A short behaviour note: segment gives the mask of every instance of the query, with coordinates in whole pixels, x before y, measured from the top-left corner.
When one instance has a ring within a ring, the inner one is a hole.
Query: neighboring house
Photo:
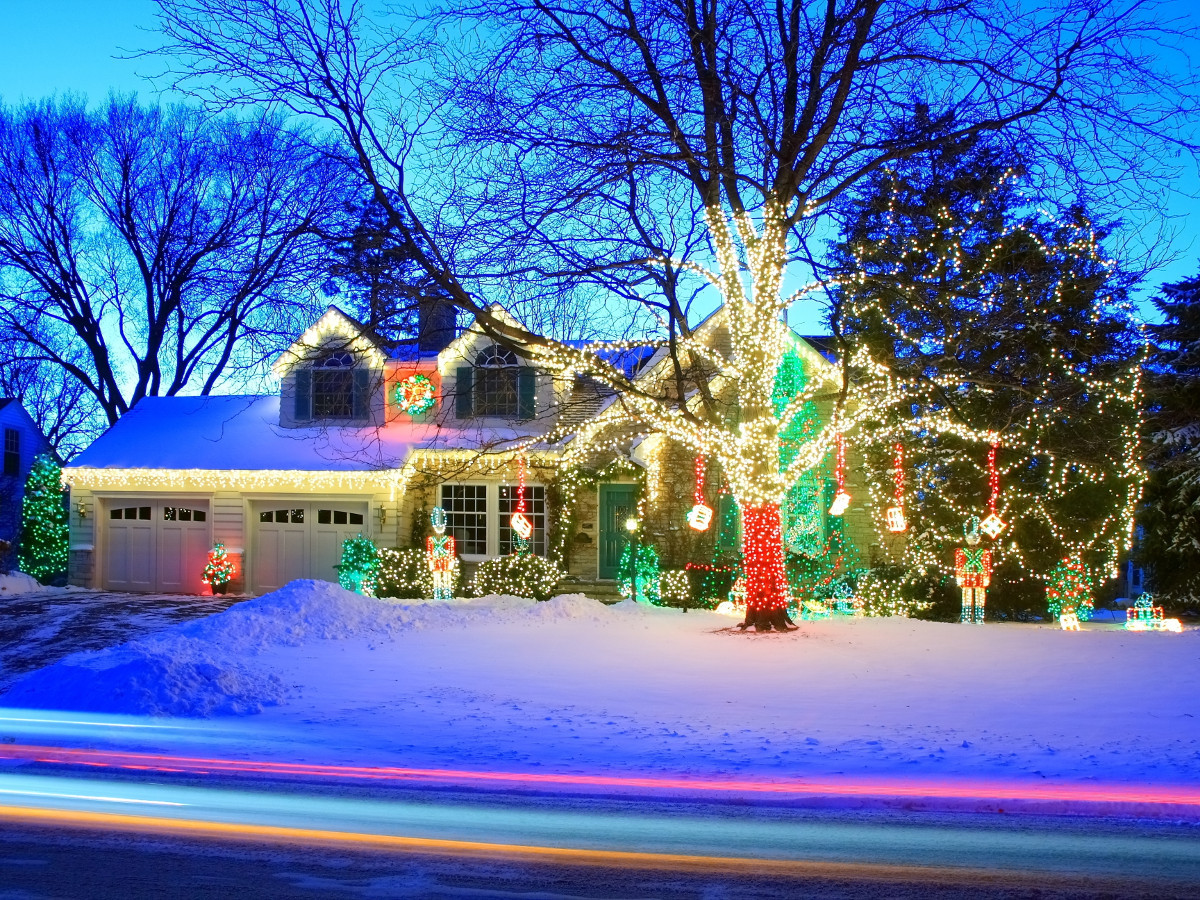
[[[621,424],[613,397],[590,380],[546,375],[472,326],[456,336],[448,329],[430,329],[418,346],[397,352],[333,306],[274,363],[281,390],[270,396],[146,397],[63,470],[72,487],[70,580],[73,584],[125,591],[202,592],[201,571],[212,543],[222,541],[239,566],[233,589],[262,594],[297,578],[335,579],[343,540],[362,532],[381,546],[410,546],[428,532],[428,509],[440,504],[468,574],[478,562],[511,551],[509,519],[516,507],[519,464],[513,448],[527,447],[526,508],[535,526],[533,552],[549,553],[558,527],[571,572],[586,580],[612,577],[624,538],[623,521],[645,483],[647,525],[668,543],[692,503],[692,465],[679,462],[659,438],[631,434],[587,455],[587,465],[600,469],[617,459],[625,463],[577,495],[570,516],[557,507],[564,488],[563,462],[575,431],[605,415]],[[612,361],[636,377],[660,377],[662,362],[644,347],[615,353]],[[421,410],[422,388],[431,387],[432,408]],[[831,365],[813,350],[814,365]]]
[[[25,481],[37,455],[52,452],[47,440],[17,398],[0,398],[0,428],[3,434],[3,458],[0,467],[0,573],[17,568],[17,550],[22,527],[22,507]]]

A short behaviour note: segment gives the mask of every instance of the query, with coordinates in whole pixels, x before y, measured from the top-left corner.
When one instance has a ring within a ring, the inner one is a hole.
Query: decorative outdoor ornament
[[[996,455],[999,441],[993,441],[988,454],[989,499],[988,504],[988,514],[979,525],[980,530],[994,541],[1007,525],[999,517],[995,511],[999,493],[999,478],[996,466]]]
[[[695,468],[695,478],[694,505],[686,515],[686,520],[689,526],[695,530],[702,532],[708,530],[713,517],[713,510],[704,503],[704,457],[701,455],[696,457]]]
[[[511,516],[510,523],[512,528],[521,539],[525,540],[529,540],[533,534],[534,526],[530,519],[523,513],[518,511]]]
[[[429,569],[431,573],[433,585],[433,600],[451,600],[453,596],[458,566],[454,536],[445,535],[446,517],[444,509],[438,506],[433,508],[430,517],[435,534],[427,537],[426,548]]]
[[[835,466],[836,492],[829,510],[831,516],[841,516],[848,508],[851,498],[844,488],[845,466],[845,443],[844,436],[839,432],[836,437]]]
[[[1065,631],[1081,631],[1080,624],[1078,615],[1074,613],[1063,613],[1059,618],[1060,628]]]
[[[434,388],[432,382],[428,377],[420,374],[414,374],[396,383],[394,390],[394,401],[401,411],[411,416],[418,416],[430,410],[435,405]]]
[[[533,534],[534,528],[532,521],[525,514],[525,493],[527,470],[527,458],[523,455],[518,458],[518,473],[517,506],[515,511],[510,518],[510,524],[519,539],[514,543],[516,551],[524,551],[529,549],[529,541]]]
[[[907,530],[907,524],[904,512],[904,481],[903,458],[903,445],[897,441],[894,447],[894,487],[895,505],[887,509],[885,515],[886,526],[889,532],[900,533]]]
[[[962,591],[962,602],[961,623],[983,624],[985,615],[986,589],[990,583],[992,567],[991,551],[977,546],[980,539],[980,521],[973,515],[964,525],[966,547],[956,549],[955,560],[955,578]]]
[[[1124,626],[1127,631],[1168,631],[1176,633],[1182,633],[1181,624],[1178,619],[1170,619],[1164,618],[1164,609],[1153,605],[1153,597],[1147,593],[1143,593],[1135,602],[1134,606],[1127,610],[1127,620]]]
[[[711,523],[713,516],[713,510],[702,502],[692,507],[686,515],[686,519],[689,526],[694,529],[702,532],[707,530]]]

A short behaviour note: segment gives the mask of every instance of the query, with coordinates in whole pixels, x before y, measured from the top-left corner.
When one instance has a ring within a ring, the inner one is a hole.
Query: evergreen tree
[[[1147,377],[1146,460],[1150,475],[1143,494],[1143,538],[1138,559],[1146,568],[1156,596],[1167,604],[1195,603],[1200,596],[1200,277],[1164,286],[1154,303],[1166,321],[1149,327],[1154,344]]]
[[[23,516],[19,563],[20,569],[43,583],[50,583],[65,576],[67,571],[69,530],[67,509],[64,502],[61,468],[51,456],[43,454],[36,457],[26,482],[23,503]]]
[[[422,338],[422,330],[449,329],[452,337],[456,319],[453,306],[439,302],[439,295],[428,279],[414,264],[414,248],[398,229],[390,226],[380,204],[373,202],[351,206],[350,213],[359,219],[351,232],[333,244],[335,260],[330,272],[334,280],[332,287],[343,289],[349,297],[352,314],[383,340],[398,345],[415,344]]]
[[[1120,551],[1128,545],[1140,477],[1136,462],[1140,336],[1129,314],[1124,275],[1101,253],[1101,234],[1078,207],[1053,218],[1041,213],[1018,189],[1020,166],[1001,150],[972,140],[915,158],[876,176],[848,214],[834,254],[842,287],[835,298],[832,326],[851,354],[861,346],[886,362],[893,382],[915,396],[911,406],[895,407],[867,431],[865,454],[876,513],[886,509],[893,482],[894,442],[903,445],[909,529],[904,551],[911,569],[946,573],[968,516],[985,516],[990,493],[987,460],[992,440],[998,440],[999,515],[1009,526],[993,546],[997,563],[997,612],[1041,611],[1043,600],[1040,582],[1061,558],[1080,558],[1094,576],[1113,576]]]

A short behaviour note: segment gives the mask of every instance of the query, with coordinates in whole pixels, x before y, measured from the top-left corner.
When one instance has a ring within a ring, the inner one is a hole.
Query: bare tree
[[[786,627],[779,502],[804,471],[818,465],[832,442],[889,403],[903,402],[907,388],[880,360],[854,359],[856,368],[879,376],[855,385],[817,385],[778,412],[771,393],[789,338],[780,318],[792,304],[819,296],[814,287],[789,284],[789,264],[804,253],[835,201],[889,163],[991,131],[1035,159],[1042,189],[1077,194],[1099,215],[1162,191],[1170,175],[1156,166],[1168,151],[1196,151],[1188,126],[1196,99],[1161,60],[1183,36],[1157,20],[1151,0],[1047,0],[1022,7],[998,0],[704,0],[453,0],[419,31],[401,19],[373,21],[355,0],[158,0],[175,85],[194,84],[217,105],[273,103],[324,122],[344,138],[345,160],[371,187],[391,226],[412,241],[413,257],[453,302],[477,316],[483,328],[561,372],[586,372],[612,386],[633,419],[719,461],[744,514],[749,626]],[[650,318],[676,378],[635,382],[605,360],[603,344],[573,349],[513,326],[489,311],[479,292],[515,285],[615,287],[620,278]],[[817,390],[831,392],[834,414],[781,472],[780,435]],[[695,284],[717,292],[731,340],[725,353],[695,338],[685,297]],[[737,408],[735,418],[690,381],[713,386]]]
[[[99,433],[102,417],[95,399],[78,380],[73,378],[61,367],[38,359],[31,359],[22,355],[27,346],[19,339],[0,336],[0,395],[19,399],[47,438],[56,455],[63,460],[68,460],[85,447]]]
[[[21,356],[32,363],[58,366],[93,398],[110,424],[143,396],[211,391],[220,381],[256,372],[261,362],[287,344],[311,311],[328,247],[321,235],[333,227],[343,209],[348,174],[270,114],[240,121],[186,108],[144,108],[131,99],[113,99],[93,113],[76,101],[46,101],[0,112],[0,326],[22,342]]]

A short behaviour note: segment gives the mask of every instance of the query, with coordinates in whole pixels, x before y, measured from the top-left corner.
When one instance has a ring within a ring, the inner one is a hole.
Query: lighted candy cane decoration
[[[996,458],[998,446],[998,438],[994,438],[989,450],[987,459],[989,487],[988,514],[979,525],[980,530],[994,540],[1002,532],[1006,525],[995,512],[999,494],[999,477],[996,462]]]
[[[894,482],[895,504],[886,510],[886,524],[889,531],[895,533],[906,532],[907,524],[903,507],[904,485],[903,454],[903,445],[897,441],[894,447]]]
[[[511,517],[510,522],[512,528],[519,538],[519,542],[514,542],[518,551],[528,550],[528,542],[533,533],[533,523],[525,514],[525,494],[527,471],[527,458],[522,454],[518,459],[518,481],[516,510]]]
[[[844,435],[839,431],[836,436],[835,467],[836,493],[828,513],[834,516],[841,516],[848,507],[851,499],[850,495],[845,490],[844,484],[845,478],[845,442]]]
[[[713,510],[704,503],[704,484],[705,460],[703,455],[698,455],[695,462],[695,478],[694,505],[685,517],[690,527],[698,531],[704,531],[708,529],[713,516]]]

